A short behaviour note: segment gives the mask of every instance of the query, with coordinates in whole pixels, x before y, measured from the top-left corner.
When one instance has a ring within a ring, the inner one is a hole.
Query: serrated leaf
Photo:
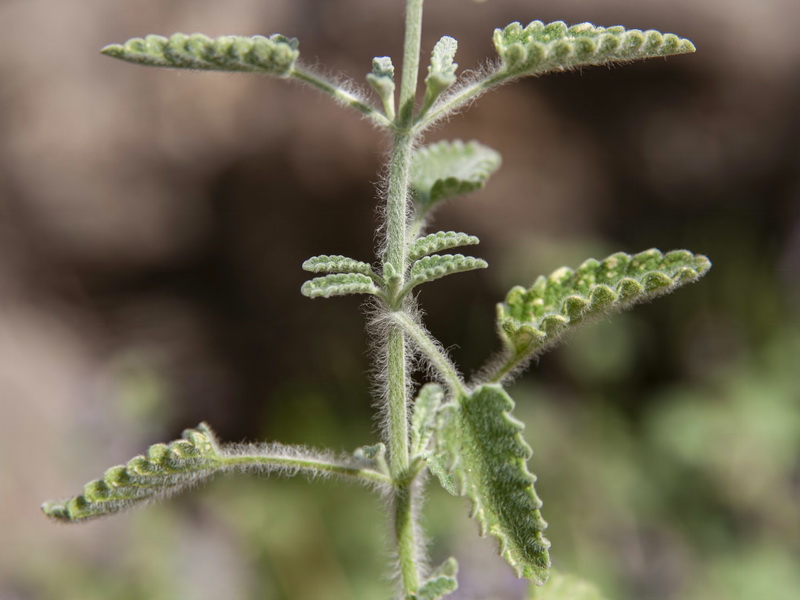
[[[595,586],[588,582],[572,575],[566,575],[556,570],[552,570],[550,578],[547,583],[542,586],[531,586],[528,596],[529,600],[605,600],[605,598]]]
[[[442,408],[436,442],[436,456],[439,465],[445,465],[443,486],[451,492],[468,498],[472,504],[472,516],[479,522],[481,535],[492,535],[499,541],[501,554],[519,576],[540,584],[547,580],[550,563],[548,551],[549,541],[542,535],[547,526],[540,513],[541,503],[534,489],[535,476],[528,471],[527,462],[533,452],[520,434],[525,426],[511,415],[515,403],[499,385],[483,385],[471,393],[459,396],[454,403]]]
[[[576,271],[563,266],[546,277],[539,277],[530,288],[516,287],[509,292],[504,302],[497,306],[497,327],[504,346],[504,363],[492,380],[497,381],[538,352],[560,340],[566,333],[589,320],[606,315],[670,292],[683,285],[695,281],[707,272],[712,263],[704,256],[693,254],[685,250],[677,250],[662,254],[658,249],[651,249],[635,255],[616,253],[601,261],[589,258]]]
[[[303,263],[302,268],[306,271],[314,273],[359,273],[372,276],[373,272],[371,266],[367,263],[340,255],[320,255],[308,259]]]
[[[412,264],[410,280],[407,288],[410,289],[423,283],[436,280],[451,274],[473,270],[487,268],[488,264],[484,260],[459,254],[448,254],[425,256]]]
[[[177,33],[168,38],[156,35],[149,35],[144,38],[133,38],[122,44],[107,45],[101,52],[110,56],[141,65],[175,68],[232,71],[259,72],[285,78],[291,74],[299,54],[297,40],[277,34],[269,36],[223,36],[213,39],[201,34],[188,35]]]
[[[562,69],[694,52],[696,47],[689,41],[672,34],[663,34],[654,30],[643,31],[636,29],[627,30],[620,26],[606,28],[584,23],[569,27],[562,20],[546,24],[541,21],[535,21],[524,27],[519,22],[512,23],[503,29],[496,29],[493,36],[495,48],[502,61],[500,74],[512,77],[535,75]]]
[[[414,403],[411,425],[411,453],[413,457],[420,456],[427,450],[435,428],[435,421],[438,410],[444,400],[444,389],[436,383],[428,383],[421,388]]]
[[[414,597],[414,600],[438,600],[444,596],[454,592],[458,587],[457,581],[458,565],[457,561],[451,557],[436,569],[431,574],[422,584]]]
[[[423,212],[428,211],[434,205],[444,200],[471,192],[483,187],[491,174],[499,168],[501,161],[500,154],[487,146],[474,141],[465,143],[460,140],[442,141],[417,149],[413,155],[411,178],[416,201]]]
[[[409,260],[415,260],[427,255],[433,254],[441,251],[457,247],[471,245],[476,245],[480,242],[477,237],[463,233],[451,231],[445,232],[441,231],[427,235],[416,240],[409,249]]]
[[[380,291],[369,276],[359,273],[346,273],[342,274],[333,274],[315,278],[304,283],[301,289],[301,293],[308,298],[329,297],[353,294],[378,294]]]
[[[209,477],[223,468],[223,462],[213,435],[205,425],[184,431],[182,438],[169,444],[156,444],[150,447],[146,455],[135,457],[125,465],[113,467],[106,472],[103,478],[88,483],[84,488],[83,494],[64,502],[47,502],[42,507],[43,512],[53,519],[72,522],[86,520],[118,512],[134,504],[157,497],[163,497]]]

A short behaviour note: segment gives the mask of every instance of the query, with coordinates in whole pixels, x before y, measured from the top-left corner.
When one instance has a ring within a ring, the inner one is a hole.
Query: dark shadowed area
[[[300,296],[303,260],[318,254],[342,254],[373,262],[385,139],[365,121],[309,88],[257,76],[145,69],[99,55],[99,47],[149,33],[282,34],[299,38],[303,60],[362,83],[374,56],[401,57],[403,3],[399,0],[163,0],[0,0],[0,572],[0,599],[166,599],[374,600],[388,597],[386,526],[378,498],[344,484],[227,476],[170,502],[83,526],[57,526],[38,513],[42,500],[78,494],[86,480],[205,419],[227,441],[275,440],[348,450],[379,440],[370,393],[368,337],[356,298],[310,300]],[[503,154],[503,166],[484,189],[444,207],[433,226],[477,235],[490,268],[437,281],[419,294],[429,324],[467,374],[496,349],[494,306],[512,285],[529,285],[537,275],[615,252],[683,248],[708,255],[715,266],[701,283],[582,332],[542,359],[511,388],[535,454],[531,462],[558,568],[594,580],[611,600],[794,600],[800,593],[800,371],[800,45],[798,0],[622,1],[428,0],[423,45],[425,55],[442,34],[458,38],[460,71],[477,69],[493,56],[491,32],[513,21],[560,20],[676,32],[695,41],[697,54],[528,79],[490,94],[427,139],[477,139]],[[455,554],[463,569],[457,600],[523,600],[526,588],[478,534],[461,501],[436,489],[427,508],[434,561]]]

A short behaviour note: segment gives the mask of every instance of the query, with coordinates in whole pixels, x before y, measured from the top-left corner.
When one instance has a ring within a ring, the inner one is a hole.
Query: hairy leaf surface
[[[582,66],[594,65],[695,52],[695,47],[690,41],[671,34],[663,34],[654,30],[643,31],[636,29],[627,30],[620,26],[606,28],[584,23],[569,27],[562,20],[546,24],[540,21],[534,21],[525,27],[516,22],[494,32],[493,41],[502,64],[499,74],[510,78],[541,74],[547,72]]]
[[[458,586],[457,582],[458,564],[456,560],[451,557],[430,574],[431,575],[423,582],[415,596],[415,600],[437,600],[455,591]]]
[[[549,541],[542,535],[547,525],[540,515],[541,502],[534,489],[535,477],[528,471],[526,462],[533,452],[520,434],[525,426],[511,415],[515,403],[499,385],[483,385],[470,394],[461,396],[440,411],[441,420],[436,442],[436,460],[431,469],[440,479],[444,487],[455,494],[468,497],[472,504],[472,515],[479,521],[481,534],[494,536],[500,542],[500,552],[518,575],[540,584],[547,580],[550,563],[548,553]]]
[[[426,282],[433,281],[454,273],[463,272],[479,269],[487,268],[488,264],[484,260],[457,254],[452,255],[448,254],[438,255],[426,256],[416,261],[412,266],[409,289]]]
[[[423,212],[428,210],[438,202],[482,188],[492,173],[498,169],[501,163],[501,157],[496,151],[475,141],[465,143],[460,140],[442,141],[421,148],[415,151],[413,159],[411,177],[416,200]]]
[[[47,502],[41,508],[48,517],[64,521],[80,521],[115,513],[125,509],[135,503],[171,494],[212,475],[223,468],[223,461],[213,435],[206,426],[202,425],[198,428],[184,431],[182,438],[169,444],[155,444],[149,448],[146,456],[136,456],[125,465],[113,467],[106,472],[103,478],[91,482],[86,485],[82,494],[65,502]]]
[[[504,346],[504,362],[491,379],[496,382],[546,347],[556,342],[576,327],[592,319],[622,310],[632,305],[668,293],[681,286],[696,280],[707,272],[712,263],[703,255],[696,255],[684,250],[673,251],[663,254],[657,249],[651,249],[635,255],[616,253],[601,261],[589,258],[576,271],[563,266],[546,277],[539,277],[529,289],[517,286],[509,292],[504,302],[497,306],[497,319],[498,331]]]
[[[302,268],[306,271],[316,273],[359,273],[369,275],[373,273],[371,266],[367,263],[340,255],[321,255],[310,258],[303,263]]]
[[[477,237],[463,233],[451,231],[445,232],[441,231],[427,235],[416,240],[409,249],[409,260],[415,260],[427,255],[433,254],[441,251],[457,247],[471,245],[476,245],[480,242]]]
[[[301,289],[301,293],[310,298],[339,296],[353,294],[378,294],[380,291],[369,276],[359,273],[345,273],[343,274],[333,274],[315,278],[304,283]]]
[[[133,38],[121,45],[115,44],[104,47],[102,53],[126,61],[143,65],[174,68],[231,71],[258,72],[285,78],[291,74],[299,54],[297,40],[277,34],[269,36],[223,36],[213,39],[201,34],[188,35],[177,33],[168,38],[156,35],[149,35],[144,38]]]
[[[411,425],[411,454],[415,457],[421,455],[427,450],[434,432],[437,412],[444,400],[444,391],[440,385],[435,383],[428,383],[421,388],[414,403]]]

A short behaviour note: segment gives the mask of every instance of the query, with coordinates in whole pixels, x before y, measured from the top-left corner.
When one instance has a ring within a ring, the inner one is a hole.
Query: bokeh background
[[[148,33],[283,34],[299,37],[304,59],[362,82],[373,55],[401,56],[401,0],[169,0],[2,0],[0,9],[0,599],[165,599],[375,600],[388,597],[386,527],[379,502],[368,491],[343,484],[228,476],[171,502],[83,526],[56,526],[37,512],[42,500],[79,493],[84,481],[205,419],[228,441],[273,439],[346,450],[378,440],[371,409],[367,337],[355,298],[312,302],[299,295],[302,260],[321,252],[373,257],[377,183],[387,141],[370,126],[311,90],[260,77],[145,69],[99,56],[98,47]],[[630,1],[427,0],[424,49],[446,34],[460,39],[460,68],[475,69],[492,54],[491,31],[512,21],[562,20],[673,31],[696,41],[697,55],[560,74],[503,87],[428,137],[478,139],[502,152],[505,164],[486,189],[446,206],[434,226],[477,234],[491,269],[438,281],[420,293],[431,326],[468,374],[494,349],[493,308],[512,284],[528,284],[539,274],[619,250],[688,248],[709,255],[716,266],[701,283],[585,331],[539,361],[511,390],[527,429],[557,567],[595,581],[611,600],[792,600],[800,597],[800,328],[797,311],[800,246],[800,7],[796,0],[650,0]],[[432,489],[426,515],[435,561],[455,554],[462,564],[460,600],[522,600],[525,590],[468,520],[463,502]]]

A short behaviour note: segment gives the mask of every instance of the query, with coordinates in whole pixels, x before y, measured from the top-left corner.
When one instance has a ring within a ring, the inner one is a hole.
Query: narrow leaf
[[[445,488],[469,499],[472,505],[472,515],[479,522],[481,535],[493,535],[500,542],[500,552],[518,575],[539,584],[547,580],[550,563],[548,552],[549,541],[542,535],[547,526],[540,513],[541,502],[534,489],[535,476],[528,471],[526,462],[533,453],[520,434],[525,426],[511,415],[515,403],[499,385],[483,385],[468,395],[462,395],[439,412],[441,418],[436,443],[438,462],[434,473],[441,478],[438,465],[446,464],[445,479],[441,482]]]
[[[315,278],[304,283],[301,289],[301,293],[310,298],[338,296],[352,294],[378,294],[380,291],[369,276],[359,273],[346,273],[344,274],[333,274]]]
[[[359,273],[367,275],[373,274],[371,266],[367,263],[339,255],[321,255],[310,258],[303,263],[302,268],[306,271],[314,273]]]
[[[146,455],[133,458],[126,465],[114,467],[105,472],[104,478],[87,483],[81,495],[63,502],[46,502],[42,507],[43,512],[53,519],[72,522],[85,520],[118,512],[136,503],[159,497],[164,497],[209,477],[223,468],[223,461],[213,435],[206,425],[200,425],[198,429],[185,430],[181,439],[168,445],[156,444],[150,447]]]
[[[441,386],[435,383],[428,383],[421,388],[414,403],[411,425],[411,452],[413,457],[420,456],[428,449],[435,427],[437,412],[444,400],[444,391]]]
[[[457,41],[453,37],[445,36],[438,41],[433,50],[427,76],[425,80],[427,87],[427,93],[435,98],[454,83],[456,79],[455,73],[458,66],[454,61],[458,45]]]
[[[458,565],[457,560],[451,557],[430,574],[431,575],[423,582],[415,596],[415,600],[438,600],[446,595],[455,592],[458,586],[457,581]]]
[[[451,231],[443,232],[441,231],[427,235],[416,240],[409,249],[409,259],[413,260],[445,250],[457,247],[471,245],[476,245],[480,242],[476,236],[472,236],[465,233]]]
[[[418,260],[412,265],[410,281],[407,287],[409,289],[426,282],[433,281],[454,273],[486,268],[488,264],[484,260],[457,254],[439,255],[426,256]]]
[[[663,254],[658,250],[651,249],[635,255],[620,253],[614,254],[602,261],[588,259],[576,271],[563,266],[546,277],[539,277],[530,288],[516,287],[509,292],[504,302],[497,306],[497,326],[504,348],[502,363],[489,380],[498,381],[545,348],[557,342],[576,327],[594,319],[670,292],[683,285],[695,281],[707,272],[711,264],[707,257],[680,249]]]
[[[442,141],[416,150],[413,157],[411,178],[416,200],[423,212],[428,211],[435,203],[460,195],[466,194],[483,187],[491,174],[499,168],[501,161],[499,153],[486,146],[474,141],[466,143],[459,140],[453,141]]]
[[[525,27],[516,22],[494,32],[493,40],[496,50],[502,61],[499,75],[511,78],[540,74],[561,69],[695,52],[695,47],[690,41],[671,34],[663,34],[654,30],[643,31],[636,29],[627,30],[620,26],[606,28],[584,23],[568,27],[562,20],[546,24],[540,21],[534,21]]]
[[[168,38],[156,35],[149,35],[144,38],[133,38],[121,45],[117,44],[109,45],[102,49],[103,54],[141,65],[189,69],[259,72],[281,77],[290,76],[299,55],[298,49],[299,41],[276,34],[266,37],[257,35],[252,37],[234,36],[223,36],[213,39],[201,34],[188,35],[177,33]]]
[[[542,586],[531,586],[528,596],[529,600],[605,600],[605,598],[595,586],[588,582],[572,575],[566,575],[557,570],[552,570],[550,579]]]

